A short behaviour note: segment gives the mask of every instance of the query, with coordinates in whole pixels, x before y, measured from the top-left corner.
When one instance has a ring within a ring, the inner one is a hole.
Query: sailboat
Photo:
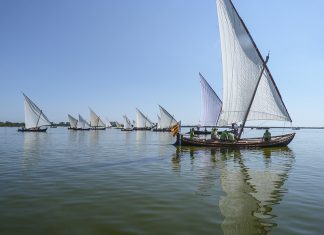
[[[133,129],[131,122],[126,115],[123,116],[124,120],[124,125],[123,129],[120,130],[124,131],[132,131]]]
[[[160,112],[160,116],[158,116],[158,126],[155,130],[154,128],[153,131],[162,132],[170,132],[172,126],[173,126],[178,123],[177,122],[175,118],[167,111],[160,105],[159,106]]]
[[[195,129],[194,134],[199,135],[204,135],[211,134],[211,132],[206,129],[207,126],[212,127],[216,126],[221,112],[222,106],[222,102],[221,100],[213,89],[200,72],[199,74],[201,87],[201,108],[202,106],[201,113],[200,126],[205,127],[205,131],[196,130]]]
[[[154,125],[147,116],[145,116],[137,107],[136,109],[136,123],[134,120],[134,130],[150,130],[152,129]]]
[[[77,128],[78,120],[69,114],[68,113],[68,117],[70,126],[67,128],[73,130],[77,130]]]
[[[106,125],[104,123],[96,113],[90,108],[89,107],[90,115],[90,126],[92,130],[104,130],[106,129]]]
[[[115,121],[116,125],[116,129],[123,129],[123,125],[117,121]]]
[[[112,125],[109,119],[107,117],[106,120],[106,128],[111,128],[112,126]]]
[[[79,119],[77,125],[77,130],[82,130],[86,131],[90,130],[90,126],[84,118],[79,114]]]
[[[241,123],[241,127],[235,141],[231,142],[223,142],[219,140],[205,140],[193,138],[191,139],[178,134],[176,144],[205,146],[222,147],[257,147],[286,146],[293,140],[295,133],[277,136],[272,137],[270,141],[264,141],[263,138],[241,138],[246,122],[252,120],[275,120],[292,122],[291,118],[288,112],[273,78],[267,65],[269,59],[269,55],[264,60],[245,24],[235,8],[231,0],[217,0],[218,21],[219,23],[222,59],[223,75],[223,105],[218,125],[230,125],[233,123]]]
[[[42,110],[38,108],[36,104],[34,103],[23,93],[24,99],[25,120],[25,127],[18,129],[19,132],[46,132],[47,128],[48,127],[44,128],[44,126],[51,126],[51,123]]]

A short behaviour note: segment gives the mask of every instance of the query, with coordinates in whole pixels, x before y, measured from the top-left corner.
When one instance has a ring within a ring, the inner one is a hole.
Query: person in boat
[[[193,139],[194,135],[194,128],[191,128],[190,131],[190,139]]]
[[[226,130],[222,131],[222,132],[220,136],[220,140],[223,141],[228,141],[228,132],[229,131]]]
[[[238,127],[237,123],[233,122],[235,123],[232,123],[232,127],[233,133],[235,137],[235,139],[238,135]]]
[[[229,132],[228,135],[228,141],[231,142],[235,142],[235,139],[238,137],[232,133]]]
[[[270,134],[269,129],[266,129],[266,130],[263,136],[263,140],[266,141],[266,142],[271,140],[271,132]]]
[[[212,128],[211,133],[211,139],[213,140],[217,140],[218,139],[217,130],[216,128]]]

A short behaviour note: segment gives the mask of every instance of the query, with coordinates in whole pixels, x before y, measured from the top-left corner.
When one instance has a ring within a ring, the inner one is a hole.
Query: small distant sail
[[[90,126],[84,118],[80,115],[79,116],[79,120],[77,126],[77,128],[85,129],[90,128]]]
[[[24,102],[25,118],[25,128],[28,129],[33,128],[37,128],[43,126],[51,125],[51,123],[42,111],[42,110],[39,109],[36,104],[31,101],[25,94],[23,94],[24,98]]]
[[[91,127],[105,127],[106,125],[104,123],[96,113],[90,108],[89,107],[90,113],[90,123]]]
[[[108,128],[112,127],[112,125],[109,119],[107,117],[106,120],[106,127]]]
[[[138,109],[136,108],[137,113],[136,114],[136,125],[134,125],[138,128],[149,128],[153,127],[153,123]]]
[[[177,122],[172,115],[167,112],[163,107],[159,105],[160,111],[160,128],[163,129],[169,128],[177,123]]]
[[[131,129],[132,127],[132,126],[131,122],[126,115],[123,116],[124,120],[124,129]]]
[[[199,72],[201,87],[201,100],[202,104],[201,117],[200,124],[203,126],[216,126],[221,112],[222,106],[222,102],[216,93],[202,75]]]
[[[218,21],[219,25],[222,57],[223,83],[223,105],[219,124],[224,125],[236,122],[243,122],[246,120],[279,120],[291,122],[291,119],[282,99],[279,91],[267,66],[246,26],[234,7],[230,0],[217,0]]]
[[[116,125],[117,128],[121,128],[122,126],[122,124],[117,121],[115,121]]]
[[[73,117],[69,114],[68,113],[68,117],[71,129],[72,128],[77,128],[78,120]]]

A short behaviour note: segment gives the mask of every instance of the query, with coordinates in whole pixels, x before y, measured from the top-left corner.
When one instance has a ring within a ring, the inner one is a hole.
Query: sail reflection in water
[[[220,212],[224,219],[221,225],[224,234],[266,234],[279,223],[276,217],[279,217],[273,213],[273,206],[280,203],[286,190],[283,186],[288,177],[288,174],[295,160],[294,154],[288,147],[280,148],[273,148],[250,150],[208,149],[201,148],[185,147],[177,147],[175,154],[172,157],[172,167],[174,171],[179,173],[181,169],[181,159],[185,157],[190,157],[192,163],[192,159],[205,158],[198,163],[194,162],[195,167],[205,167],[205,169],[199,169],[201,172],[197,186],[197,194],[201,196],[211,196],[213,188],[217,184],[219,179],[220,188],[223,192],[223,196],[220,196],[218,204]]]
[[[32,133],[26,132],[23,137],[24,138],[23,145],[23,166],[28,168],[30,166],[36,163],[39,159],[41,155],[43,147],[47,142],[47,134],[45,133],[40,132]]]

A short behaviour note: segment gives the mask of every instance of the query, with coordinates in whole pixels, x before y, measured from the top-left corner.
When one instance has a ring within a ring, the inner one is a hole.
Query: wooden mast
[[[37,129],[39,121],[42,114],[42,109],[41,111],[38,118],[36,126]]]
[[[238,139],[240,139],[243,131],[244,129],[244,127],[248,117],[248,115],[252,106],[256,93],[260,82],[263,74],[266,67],[266,65],[269,59],[269,54],[268,54],[265,61],[263,63],[261,72],[259,77],[251,100],[247,111],[244,118],[241,129],[240,130],[238,137]]]

